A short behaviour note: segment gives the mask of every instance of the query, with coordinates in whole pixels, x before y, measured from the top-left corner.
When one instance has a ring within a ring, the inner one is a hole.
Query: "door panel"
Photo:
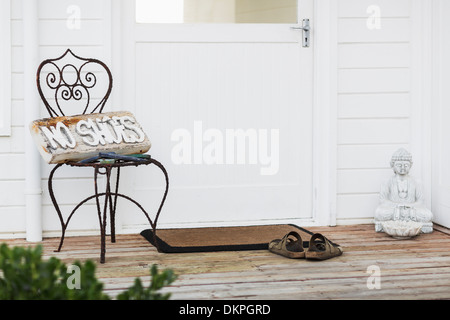
[[[134,107],[133,111],[152,142],[152,148],[149,153],[164,164],[169,172],[170,182],[169,195],[159,222],[161,226],[191,225],[217,225],[247,223],[258,223],[264,221],[290,221],[312,218],[312,48],[302,48],[302,31],[290,30],[291,24],[134,24],[132,5],[127,5],[128,26],[124,49],[124,100],[131,104],[125,108]],[[123,178],[126,190],[133,190],[132,194],[148,211],[156,210],[163,190],[163,177],[156,169],[130,170]],[[132,215],[123,215],[121,221],[124,228],[146,222],[142,219]],[[312,16],[312,1],[301,1],[300,14]]]

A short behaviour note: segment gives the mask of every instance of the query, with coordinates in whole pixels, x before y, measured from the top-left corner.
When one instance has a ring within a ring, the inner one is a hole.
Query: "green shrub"
[[[29,248],[15,247],[11,249],[3,243],[0,247],[0,300],[109,300],[109,296],[103,293],[103,284],[97,280],[95,273],[96,264],[88,259],[84,264],[78,261],[69,267],[53,256],[47,260],[42,260],[42,247]],[[157,265],[153,265],[150,271],[151,275],[151,283],[148,288],[144,288],[139,278],[135,279],[134,285],[127,290],[118,295],[117,299],[124,300],[154,300],[169,299],[170,294],[159,294],[159,290],[175,281],[176,277],[170,269],[158,273]]]

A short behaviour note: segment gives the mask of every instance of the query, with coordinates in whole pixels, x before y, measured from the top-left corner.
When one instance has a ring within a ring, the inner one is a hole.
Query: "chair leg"
[[[155,165],[161,170],[164,175],[166,184],[164,194],[162,198],[161,202],[155,217],[154,219],[154,223],[152,224],[149,218],[149,221],[152,226],[154,242],[158,252],[160,251],[159,244],[157,240],[156,232],[157,230],[157,225],[160,214],[166,200],[168,194],[169,186],[169,178],[168,173],[164,166],[158,161],[152,158],[151,162]]]
[[[50,196],[54,207],[58,215],[60,221],[62,234],[61,232],[61,234],[60,243],[57,250],[54,251],[59,253],[61,249],[64,241],[65,233],[67,227],[67,223],[65,223],[60,209],[55,196],[54,194],[53,185],[53,178],[55,171],[63,165],[64,164],[57,164],[52,170],[49,176],[48,183],[48,187]]]
[[[110,173],[111,169],[106,169],[107,181],[107,185],[105,194],[105,198],[104,207],[101,211],[100,200],[101,195],[98,191],[98,185],[97,180],[99,174],[104,174],[99,172],[99,168],[95,168],[94,176],[95,196],[100,229],[101,237],[100,263],[105,263],[106,247],[106,215],[108,202],[110,197],[109,184]]]
[[[110,199],[110,222],[111,238],[111,242],[114,243],[116,242],[115,231],[115,217],[117,204],[118,192],[120,173],[120,167],[117,167],[117,171],[116,178],[115,186],[114,199]],[[110,182],[107,183],[110,184]]]

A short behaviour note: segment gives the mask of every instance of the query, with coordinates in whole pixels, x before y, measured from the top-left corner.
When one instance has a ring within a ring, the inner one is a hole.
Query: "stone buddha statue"
[[[423,224],[422,229],[422,233],[431,233],[433,230],[432,217],[432,212],[424,206],[423,199],[423,192],[421,184],[414,180],[409,174],[410,169],[413,163],[411,154],[403,148],[398,150],[393,154],[390,165],[395,174],[386,183],[382,185],[380,195],[380,203],[375,212],[375,230],[378,232],[384,232],[382,222],[386,221],[395,220],[417,221]]]

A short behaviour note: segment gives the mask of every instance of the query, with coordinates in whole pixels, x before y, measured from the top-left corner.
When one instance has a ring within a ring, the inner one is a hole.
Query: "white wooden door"
[[[432,210],[434,217],[434,222],[450,228],[450,145],[449,141],[450,133],[450,110],[449,106],[450,100],[450,93],[448,89],[450,85],[450,64],[448,57],[450,54],[450,42],[447,33],[450,27],[450,23],[447,18],[450,13],[450,4],[448,1],[440,0],[434,3],[436,10],[435,25],[436,29],[434,31],[436,37],[434,62],[435,70],[435,79],[433,90],[432,128]]]
[[[164,164],[169,173],[170,183],[169,195],[159,221],[159,227],[253,224],[264,223],[300,223],[312,220],[313,194],[312,189],[313,59],[314,37],[309,48],[303,47],[303,31],[290,28],[297,25],[295,20],[290,23],[263,23],[270,20],[270,9],[260,8],[268,12],[260,23],[136,23],[136,1],[122,1],[123,34],[122,71],[120,84],[122,106],[118,107],[133,112],[150,138],[152,147],[149,153]],[[155,168],[128,169],[122,176],[122,190],[129,193],[151,212],[156,212],[164,187],[164,176]],[[309,18],[313,27],[313,0],[300,0],[294,8],[298,21]],[[124,213],[120,218],[123,229],[140,229],[145,220],[138,215]],[[132,206],[119,210],[125,213],[133,210]],[[263,5],[274,1],[260,1]]]

